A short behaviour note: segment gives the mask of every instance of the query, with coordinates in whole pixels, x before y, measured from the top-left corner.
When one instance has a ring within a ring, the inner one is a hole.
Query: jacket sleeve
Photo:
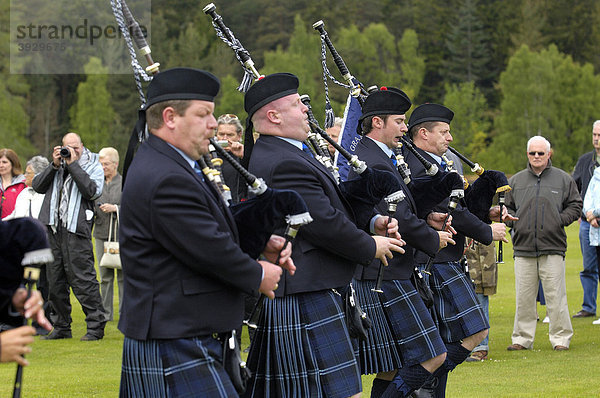
[[[45,194],[51,187],[56,173],[59,169],[54,168],[52,163],[46,167],[43,171],[38,174],[33,178],[32,185],[35,191],[41,194]]]
[[[506,192],[505,199],[505,205],[509,214],[516,217],[516,213],[517,211],[515,202],[512,190],[510,190]],[[514,222],[510,220],[505,220],[504,223],[505,223],[507,227],[511,228],[514,226]],[[509,186],[513,187],[514,181],[515,180],[511,177],[508,182]]]
[[[567,226],[569,225],[580,217],[582,211],[583,203],[575,182],[571,177],[567,175],[567,189],[569,193],[565,201],[563,206],[563,210],[560,215],[562,226]]]
[[[578,190],[581,194],[582,190],[582,173],[583,165],[585,162],[583,161],[584,157],[585,156],[581,156],[576,164],[572,175],[573,180],[574,180]]]
[[[99,197],[102,193],[104,176],[103,171],[99,163],[94,164],[90,170],[89,174],[82,169],[78,162],[74,162],[67,166],[68,170],[77,186],[83,198],[89,200],[93,200]]]
[[[321,181],[317,176],[316,172],[309,172],[303,162],[288,159],[272,169],[272,185],[277,188],[290,189],[297,191],[306,202],[313,220],[310,224],[303,226],[299,233],[313,245],[360,264],[370,264],[376,253],[376,245],[374,240],[364,231],[360,229],[340,210],[333,205],[330,199],[325,193]]]
[[[594,198],[594,194],[597,188],[596,187],[596,180],[592,179],[589,184],[587,189],[586,194],[583,200],[583,211],[582,209],[583,214],[585,214],[589,211],[591,210],[595,210],[596,206],[596,204]]]
[[[208,197],[199,189],[182,189],[196,183],[183,173],[171,173],[163,176],[150,198],[150,203],[152,210],[149,221],[155,238],[160,245],[193,271],[201,275],[209,275],[250,294],[254,294],[258,291],[262,278],[262,267],[242,251],[229,232],[222,229],[215,217],[215,210],[210,206]]]

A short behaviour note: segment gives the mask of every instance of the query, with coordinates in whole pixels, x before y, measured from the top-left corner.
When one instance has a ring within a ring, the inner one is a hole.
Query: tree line
[[[427,102],[444,103],[456,112],[452,127],[455,148],[484,166],[512,173],[526,166],[525,143],[531,136],[541,134],[550,140],[555,150],[553,164],[570,172],[580,154],[591,149],[590,132],[593,121],[599,118],[596,105],[600,82],[600,3],[595,1],[535,0],[374,0],[370,2],[322,0],[227,0],[215,2],[217,11],[251,55],[262,74],[284,71],[298,74],[301,84],[300,91],[310,95],[313,111],[319,120],[324,120],[325,99],[320,38],[311,25],[322,19],[331,39],[351,71],[365,86],[376,85],[396,86],[407,92],[415,105]],[[10,75],[9,70],[9,0],[0,0],[0,133],[3,147],[13,147],[24,159],[39,152],[47,156],[68,129],[80,133],[86,145],[95,152],[103,146],[115,146],[123,156],[140,104],[132,75],[106,74],[107,60],[94,57],[73,60],[84,65],[84,73],[77,75]],[[163,69],[178,66],[189,66],[209,70],[222,80],[222,90],[217,100],[215,114],[234,113],[244,119],[243,94],[235,90],[242,78],[242,70],[232,51],[216,36],[209,17],[202,12],[203,4],[189,0],[153,0],[150,25],[152,53]],[[348,90],[329,80],[327,85],[334,112],[341,117]],[[328,55],[327,65],[336,79],[343,80]],[[109,0],[98,6],[102,12],[111,13]]]

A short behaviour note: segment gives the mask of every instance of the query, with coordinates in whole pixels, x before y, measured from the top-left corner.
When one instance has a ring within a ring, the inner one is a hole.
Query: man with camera
[[[68,133],[63,137],[62,146],[54,146],[51,164],[33,179],[33,187],[36,192],[46,194],[39,215],[39,220],[47,226],[50,244],[55,260],[47,266],[47,275],[49,286],[49,300],[57,316],[52,332],[44,338],[49,340],[71,338],[71,320],[70,288],[72,289],[86,316],[87,332],[80,340],[85,341],[102,340],[107,319],[102,303],[94,266],[94,258],[91,239],[94,210],[94,200],[101,195],[104,181],[104,173],[97,154],[93,153],[84,147],[80,137],[74,133]]]

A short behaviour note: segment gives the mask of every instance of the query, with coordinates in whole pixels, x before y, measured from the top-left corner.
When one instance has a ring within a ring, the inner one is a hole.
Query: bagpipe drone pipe
[[[249,173],[232,157],[223,150],[219,155],[232,164],[235,170],[242,175],[249,187],[249,191],[255,195],[253,199],[229,206],[233,215],[240,234],[240,247],[253,258],[257,258],[264,249],[271,235],[285,223],[287,241],[300,226],[312,221],[306,205],[302,198],[295,191],[271,189],[264,182]],[[153,77],[146,74],[136,59],[130,32],[138,48],[145,58],[149,65],[145,70],[153,76],[159,73],[159,63],[154,62],[150,55],[151,51],[138,24],[131,13],[124,0],[112,0],[113,12],[122,33],[130,50],[132,65],[142,105],[139,114],[139,118],[132,132],[122,178],[125,182],[126,171],[133,158],[137,145],[144,140],[148,133],[145,120],[146,102],[141,85],[141,80],[150,81]],[[197,160],[206,179],[221,196],[226,205],[230,205],[230,195],[229,190],[220,178],[220,172],[216,171],[208,166],[216,163],[214,153],[222,148],[213,140],[210,145],[214,155]],[[246,59],[246,64],[251,66],[253,61]]]

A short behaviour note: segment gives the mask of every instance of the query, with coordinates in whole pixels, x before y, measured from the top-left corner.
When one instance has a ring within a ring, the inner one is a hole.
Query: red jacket
[[[25,179],[23,175],[13,177],[10,185],[4,191],[0,184],[0,192],[1,194],[0,199],[1,219],[9,215],[13,212],[15,205],[16,199],[20,192],[26,188]]]

